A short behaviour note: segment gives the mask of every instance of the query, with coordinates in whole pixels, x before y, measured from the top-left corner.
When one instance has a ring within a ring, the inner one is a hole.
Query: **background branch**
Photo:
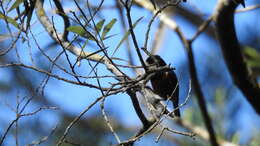
[[[244,60],[238,40],[236,34],[236,32],[234,24],[234,16],[235,10],[238,5],[238,4],[233,1],[227,0],[219,0],[219,1],[216,8],[215,15],[216,13],[215,19],[217,36],[220,43],[223,55],[228,68],[230,72],[232,78],[237,87],[241,90],[245,97],[255,110],[259,115],[260,113],[260,89],[256,81],[252,76]]]

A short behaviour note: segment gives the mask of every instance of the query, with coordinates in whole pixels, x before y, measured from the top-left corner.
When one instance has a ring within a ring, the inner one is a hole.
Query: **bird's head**
[[[166,66],[167,65],[163,59],[158,55],[153,55],[149,56],[146,60],[146,63],[149,65],[154,65],[158,67]]]

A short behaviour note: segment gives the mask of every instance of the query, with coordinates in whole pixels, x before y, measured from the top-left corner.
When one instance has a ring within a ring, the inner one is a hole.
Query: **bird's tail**
[[[178,102],[173,102],[174,111],[174,115],[177,117],[181,117],[179,108],[178,107]],[[179,109],[176,109],[177,108]]]
[[[180,111],[181,110],[177,109],[174,111],[174,115],[178,117],[182,116],[180,115]]]

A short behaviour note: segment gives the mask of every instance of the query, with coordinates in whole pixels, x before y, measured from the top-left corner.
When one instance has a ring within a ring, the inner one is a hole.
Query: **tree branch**
[[[241,91],[250,104],[251,104],[257,113],[260,114],[260,90],[255,79],[252,77],[244,60],[238,40],[236,34],[236,32],[234,24],[234,16],[235,10],[238,5],[239,4],[232,2],[234,1],[226,0],[219,0],[218,4],[215,11],[216,16],[215,17],[216,27],[216,31],[221,47],[224,58],[231,75],[233,80],[235,84]]]

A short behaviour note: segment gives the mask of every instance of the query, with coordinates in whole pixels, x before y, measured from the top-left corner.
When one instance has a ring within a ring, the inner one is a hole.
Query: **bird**
[[[171,101],[175,110],[174,111],[174,115],[177,117],[181,117],[179,107],[177,110],[179,99],[179,90],[178,79],[174,71],[172,70],[173,71],[160,72],[156,72],[150,79],[151,83],[154,93],[159,95],[159,96],[165,100],[167,100],[169,97]],[[150,66],[161,67],[163,67],[167,65],[163,59],[158,55],[150,55],[146,60],[146,64]]]

